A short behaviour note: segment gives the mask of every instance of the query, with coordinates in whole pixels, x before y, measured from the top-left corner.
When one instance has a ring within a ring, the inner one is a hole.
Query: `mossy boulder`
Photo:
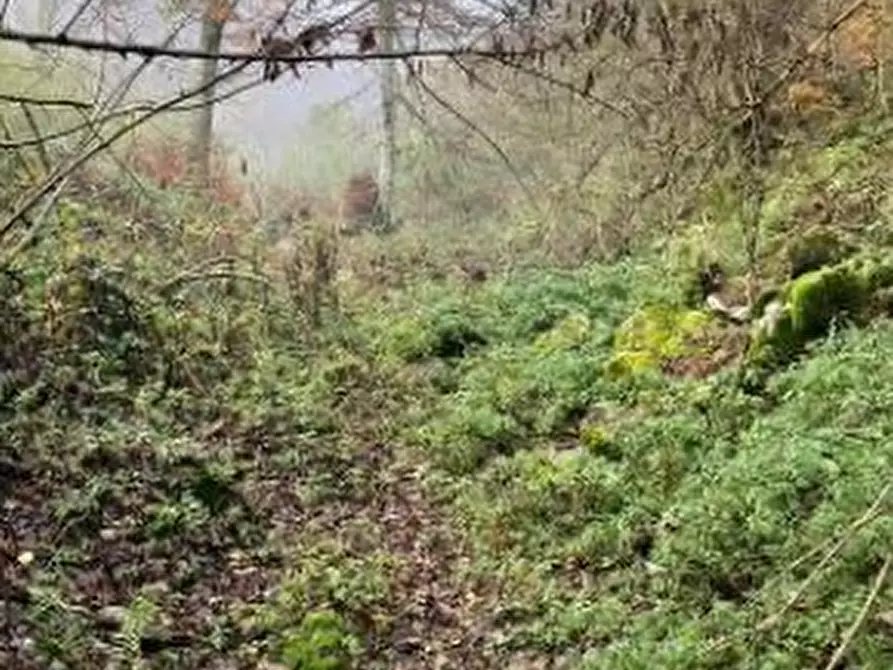
[[[793,280],[763,308],[761,318],[756,321],[751,332],[751,346],[747,361],[747,368],[766,372],[790,362],[808,342],[826,334],[834,321],[861,321],[870,302],[875,270],[851,261],[809,272]]]
[[[864,277],[853,264],[843,264],[810,272],[798,278],[791,283],[788,295],[793,332],[805,339],[811,339],[824,334],[833,320],[839,318],[857,318],[866,304],[869,296],[869,289]]]
[[[614,336],[614,355],[608,366],[607,372],[612,376],[634,375],[645,370],[659,368],[662,363],[680,357],[701,355],[709,352],[703,343],[712,322],[711,314],[701,310],[681,309],[668,306],[649,306],[635,313],[618,328]]]

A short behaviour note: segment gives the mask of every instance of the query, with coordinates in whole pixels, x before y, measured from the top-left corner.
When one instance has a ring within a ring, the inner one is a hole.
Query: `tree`
[[[381,61],[381,85],[382,133],[379,187],[379,219],[378,223],[382,230],[390,230],[393,226],[393,202],[397,140],[395,118],[395,108],[397,88],[396,64],[394,60],[387,59]],[[395,0],[379,0],[378,8],[379,14],[379,25],[381,34],[380,51],[384,53],[394,52],[397,17]]]
[[[202,185],[208,185],[211,175],[211,160],[213,145],[213,132],[214,102],[216,91],[215,86],[208,86],[201,95],[201,105],[195,113],[195,124],[192,138],[191,157],[197,180]],[[229,0],[206,0],[201,22],[200,49],[206,53],[219,53],[222,42],[224,25],[229,17],[232,8]],[[208,59],[200,62],[197,86],[204,86],[216,77],[218,68],[218,60]]]

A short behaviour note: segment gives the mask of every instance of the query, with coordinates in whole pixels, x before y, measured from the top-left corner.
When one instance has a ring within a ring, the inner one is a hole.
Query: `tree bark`
[[[58,12],[58,4],[57,0],[40,0],[38,7],[38,22],[39,30],[46,33],[51,33],[55,18]]]
[[[397,78],[396,63],[391,59],[384,59],[380,61],[381,70],[380,85],[382,112],[382,129],[383,133],[381,146],[379,184],[379,206],[378,227],[385,232],[393,227],[393,203],[395,176],[395,167],[397,155],[395,114],[396,110]],[[379,0],[378,8],[380,33],[379,47],[380,53],[389,53],[394,51],[396,39],[396,0]]]
[[[192,161],[197,180],[201,186],[206,186],[210,183],[213,140],[214,101],[217,87],[210,86],[200,95],[201,106],[196,110],[192,142]],[[202,19],[200,42],[199,48],[206,53],[219,52],[222,42],[224,21],[215,9],[220,4],[220,0],[207,0]],[[218,61],[209,59],[200,62],[198,85],[203,86],[214,79],[218,70]]]

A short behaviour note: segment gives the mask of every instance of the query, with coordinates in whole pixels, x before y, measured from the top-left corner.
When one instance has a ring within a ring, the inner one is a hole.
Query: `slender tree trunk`
[[[397,80],[396,62],[390,58],[380,62],[381,71],[380,86],[382,110],[382,126],[383,134],[381,148],[379,188],[379,227],[384,230],[390,230],[393,225],[393,202],[395,175],[395,164],[397,155],[395,118],[396,106]],[[383,53],[389,53],[394,51],[396,40],[396,0],[379,0],[378,12],[380,33],[379,50]]]
[[[46,33],[51,32],[56,15],[58,12],[58,5],[57,0],[39,0],[38,11],[38,18],[39,30]]]
[[[200,95],[199,100],[202,104],[195,113],[195,123],[192,140],[192,162],[200,185],[205,186],[209,183],[211,174],[211,157],[213,145],[213,132],[214,100],[216,93],[216,87],[210,86]],[[207,53],[219,52],[222,42],[224,21],[219,11],[214,11],[220,6],[220,0],[208,0],[202,20],[200,43],[200,49]],[[199,85],[204,86],[217,75],[218,61],[209,59],[201,61],[199,65]]]

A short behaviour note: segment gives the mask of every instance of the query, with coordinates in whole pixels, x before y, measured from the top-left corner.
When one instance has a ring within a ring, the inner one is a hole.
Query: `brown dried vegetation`
[[[365,171],[350,177],[342,193],[339,204],[338,214],[340,222],[340,229],[343,234],[352,235],[374,226],[379,206],[379,189],[377,181],[370,172]]]

